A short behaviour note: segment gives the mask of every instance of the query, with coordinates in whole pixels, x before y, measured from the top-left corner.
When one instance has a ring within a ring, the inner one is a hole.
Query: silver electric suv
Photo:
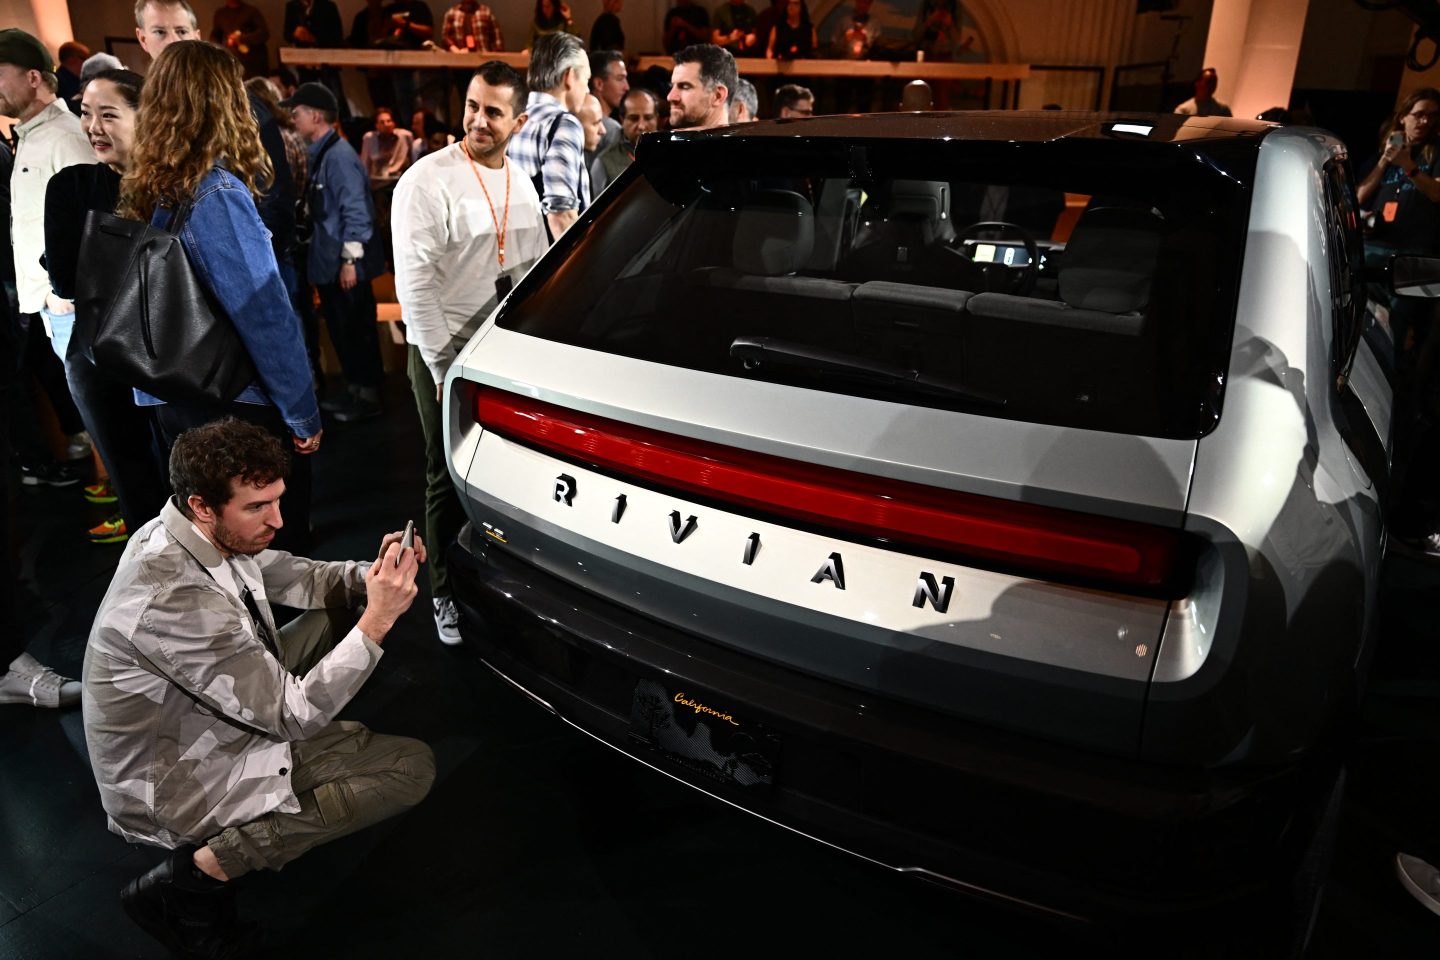
[[[1213,118],[981,113],[825,117],[647,137],[636,160],[509,296],[461,354],[445,383],[446,444],[469,523],[449,552],[464,633],[491,668],[561,719],[633,758],[737,807],[892,868],[1071,917],[1160,918],[1296,887],[1344,783],[1331,745],[1356,697],[1375,624],[1391,390],[1367,343],[1357,214],[1343,145],[1322,132]]]

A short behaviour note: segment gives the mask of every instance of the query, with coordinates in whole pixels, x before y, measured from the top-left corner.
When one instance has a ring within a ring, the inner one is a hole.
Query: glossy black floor
[[[530,705],[465,653],[436,643],[423,598],[391,636],[377,673],[345,714],[379,730],[421,737],[434,746],[440,770],[432,795],[412,814],[317,850],[276,874],[251,875],[242,890],[242,910],[267,928],[267,957],[661,957],[806,955],[1007,958],[1094,952],[1073,935],[889,873],[705,800],[580,735]],[[1336,861],[1312,957],[1434,957],[1440,943],[1440,918],[1426,912],[1394,882],[1392,860],[1397,846],[1440,857],[1440,602],[1440,570],[1408,562],[1391,571],[1387,635],[1351,761],[1351,779]],[[0,706],[0,957],[17,960],[166,956],[122,914],[116,894],[124,882],[159,859],[153,850],[129,846],[106,830],[85,753],[79,715]],[[418,425],[404,383],[392,376],[384,419],[356,425],[331,424],[317,462],[315,556],[339,559],[371,555],[382,532],[422,515]],[[120,549],[86,545],[81,533],[93,514],[77,490],[22,490],[17,507],[23,545],[27,629],[32,652],[68,674],[78,676],[85,636]],[[1177,930],[1175,941],[1147,953],[1167,957],[1194,932]]]

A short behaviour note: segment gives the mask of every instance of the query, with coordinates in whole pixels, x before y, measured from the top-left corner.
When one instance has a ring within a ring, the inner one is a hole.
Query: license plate
[[[721,700],[696,690],[672,690],[654,681],[642,680],[637,683],[633,696],[630,735],[632,740],[695,772],[718,782],[751,790],[768,791],[772,785],[775,763],[779,749],[779,738],[763,726],[737,715]]]

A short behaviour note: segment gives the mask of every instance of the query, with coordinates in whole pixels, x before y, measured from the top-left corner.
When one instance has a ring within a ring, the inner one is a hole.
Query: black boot
[[[179,957],[209,960],[233,960],[250,955],[255,943],[255,927],[238,923],[233,885],[211,878],[193,865],[193,854],[198,847],[187,845],[176,849],[161,863],[129,883],[121,892],[121,904],[130,918]]]

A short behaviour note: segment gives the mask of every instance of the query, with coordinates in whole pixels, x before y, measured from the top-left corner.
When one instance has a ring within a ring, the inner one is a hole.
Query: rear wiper
[[[729,351],[731,356],[743,361],[748,369],[768,364],[798,367],[846,376],[977,405],[1001,407],[1007,403],[1006,399],[993,395],[976,392],[953,380],[926,375],[919,371],[791,341],[765,337],[739,336],[732,341]]]

